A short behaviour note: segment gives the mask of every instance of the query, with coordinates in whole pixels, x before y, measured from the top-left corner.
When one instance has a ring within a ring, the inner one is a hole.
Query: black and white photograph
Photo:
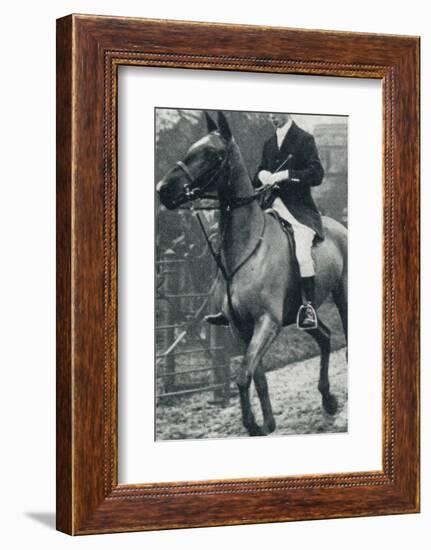
[[[431,519],[431,448],[431,284],[431,165],[426,152],[431,150],[431,28],[427,2],[311,0],[307,3],[149,0],[61,0],[39,3],[19,1],[3,4],[3,84],[0,88],[3,136],[1,225],[2,445],[1,541],[3,549],[56,550],[142,550],[264,550],[281,546],[311,550],[427,549]]]
[[[211,439],[348,432],[348,365],[347,360],[348,300],[348,116],[310,113],[264,112],[155,107],[155,344],[155,440]]]

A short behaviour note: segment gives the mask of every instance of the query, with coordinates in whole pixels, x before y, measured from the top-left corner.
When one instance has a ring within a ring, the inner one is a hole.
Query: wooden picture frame
[[[71,15],[57,20],[57,528],[68,534],[82,534],[406,513],[419,512],[419,38],[414,37],[123,18]],[[117,396],[117,244],[116,221],[117,171],[117,70],[120,65],[206,69],[381,79],[383,86],[384,169],[383,394],[382,471],[269,478],[118,485]]]

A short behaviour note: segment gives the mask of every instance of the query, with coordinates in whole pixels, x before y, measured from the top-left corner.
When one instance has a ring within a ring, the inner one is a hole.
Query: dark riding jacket
[[[321,216],[312,198],[310,188],[322,184],[324,173],[313,136],[301,129],[293,121],[283,141],[280,149],[278,148],[276,132],[264,145],[262,159],[253,182],[256,188],[262,185],[258,177],[259,171],[264,170],[274,173],[282,165],[279,171],[288,170],[290,175],[287,180],[282,181],[278,184],[279,190],[271,197],[273,201],[277,194],[291,213],[298,221],[314,230],[320,239],[324,239]]]

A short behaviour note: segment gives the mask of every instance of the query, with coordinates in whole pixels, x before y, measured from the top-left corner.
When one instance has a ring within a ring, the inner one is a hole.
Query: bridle
[[[204,199],[205,198],[216,200],[218,198],[213,195],[209,195],[204,192],[211,187],[212,183],[220,176],[222,172],[228,165],[228,153],[227,151],[221,162],[220,166],[214,167],[195,177],[185,162],[181,161],[177,161],[176,165],[183,171],[187,179],[184,185],[185,193],[187,201],[188,202],[198,198]],[[202,179],[214,170],[215,171],[207,181],[203,187],[195,186],[196,182]]]
[[[195,177],[185,161],[177,161],[176,166],[186,175],[186,183],[184,184],[185,200],[175,206],[181,208],[190,210],[196,217],[206,240],[209,250],[222,274],[226,284],[226,289],[229,308],[234,319],[237,316],[233,305],[230,287],[233,278],[238,272],[251,258],[257,252],[263,241],[266,225],[266,215],[263,216],[263,222],[260,235],[257,240],[253,248],[235,267],[232,271],[228,272],[222,260],[222,250],[225,234],[222,235],[220,248],[217,252],[212,244],[209,235],[199,214],[198,210],[220,210],[226,213],[251,203],[259,198],[263,192],[268,191],[268,186],[263,186],[256,189],[251,195],[240,197],[233,197],[228,195],[222,199],[219,196],[206,193],[215,180],[220,177],[222,173],[226,168],[230,168],[230,163],[229,146],[219,166],[213,167]],[[196,199],[209,199],[218,201],[218,205],[214,206],[201,206],[197,207],[192,204],[188,207],[179,205],[193,201]],[[201,187],[195,184],[204,178],[207,178],[205,185]]]
[[[176,165],[181,169],[186,176],[186,182],[184,185],[186,200],[187,203],[196,199],[202,199],[219,200],[219,197],[205,192],[229,165],[229,151],[227,150],[225,155],[218,167],[213,167],[208,171],[196,176],[193,175],[190,169],[184,161],[177,161]],[[264,189],[256,189],[251,195],[243,197],[227,197],[216,206],[212,206],[190,207],[190,209],[197,210],[224,210],[229,211],[249,204],[260,197]],[[212,170],[216,170],[208,179],[204,186],[195,186],[196,182],[208,175]]]
[[[256,252],[262,243],[266,224],[264,215],[261,233],[253,248],[232,271],[228,273],[222,261],[221,254],[223,244],[217,252],[212,244],[203,222],[197,210],[221,210],[227,212],[251,203],[259,197],[265,189],[261,188],[254,191],[251,195],[243,197],[227,197],[222,200],[217,196],[204,193],[210,187],[214,180],[219,177],[224,169],[229,166],[229,151],[227,150],[225,156],[215,172],[208,180],[204,187],[195,186],[196,182],[200,179],[208,175],[214,168],[197,176],[194,176],[187,164],[183,161],[179,161],[175,164],[185,173],[187,181],[184,185],[186,198],[186,202],[190,202],[196,199],[204,199],[219,200],[218,206],[203,206],[197,207],[193,205],[189,207],[182,207],[192,211],[195,215],[198,221],[210,251],[228,286],[229,287],[234,276],[248,261]],[[228,289],[228,301],[231,301],[230,293]],[[233,309],[232,303],[230,304],[231,311]],[[221,240],[224,243],[224,234]]]

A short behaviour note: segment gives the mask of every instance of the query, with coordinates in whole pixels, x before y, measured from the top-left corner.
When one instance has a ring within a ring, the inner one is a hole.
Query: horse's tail
[[[336,244],[341,253],[342,257],[343,264],[342,269],[342,278],[344,275],[347,279],[348,259],[348,231],[346,227],[341,223],[327,216],[323,216],[322,219],[324,228],[326,232],[330,232],[331,237]]]
[[[341,253],[343,264],[339,279],[332,292],[334,300],[340,315],[347,344],[348,330],[348,230],[344,225],[330,218],[325,218],[325,226],[331,231],[331,235]]]

